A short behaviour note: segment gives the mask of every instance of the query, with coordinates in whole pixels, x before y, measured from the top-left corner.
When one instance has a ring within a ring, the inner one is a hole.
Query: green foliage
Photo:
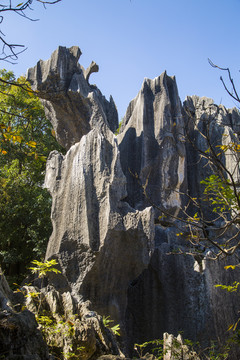
[[[144,356],[148,353],[152,354],[159,360],[163,360],[165,355],[170,351],[171,353],[171,358],[174,358],[176,360],[181,360],[186,357],[187,358],[197,358],[203,360],[230,360],[229,354],[230,354],[231,345],[236,344],[238,340],[237,341],[237,336],[233,335],[235,336],[229,338],[227,342],[219,347],[219,345],[215,342],[213,340],[208,348],[202,349],[200,343],[188,339],[184,339],[183,343],[179,342],[177,338],[173,339],[172,345],[166,346],[166,344],[164,349],[164,341],[160,339],[153,340],[145,342],[141,344],[135,344],[134,349],[138,357],[142,358]]]
[[[110,324],[113,323],[113,320],[110,319],[110,316],[103,316],[103,325],[111,330],[115,335],[120,336],[120,326],[121,325],[117,324],[111,327]]]
[[[217,213],[228,212],[238,207],[238,205],[236,202],[236,198],[233,190],[228,184],[227,180],[223,181],[218,175],[214,174],[200,182],[205,186],[204,192],[205,196],[205,200],[207,200],[213,207],[213,212]]]
[[[0,88],[0,262],[6,275],[12,276],[24,272],[32,259],[42,257],[45,252],[47,242],[51,232],[50,210],[51,206],[51,197],[43,187],[44,175],[46,159],[50,151],[55,149],[61,150],[54,137],[51,126],[45,117],[43,108],[39,100],[33,93],[23,77],[16,80],[14,74],[5,70],[0,70],[0,78],[11,82],[16,81],[20,86],[1,83]]]
[[[40,262],[36,260],[34,260],[33,259],[32,264],[36,265],[35,267],[31,267],[28,269],[30,269],[32,273],[38,273],[39,278],[44,278],[42,277],[46,276],[48,273],[53,272],[57,274],[62,272],[53,266],[58,265],[58,262],[54,259],[43,262]]]
[[[79,360],[83,354],[84,354],[86,350],[85,346],[81,346],[76,348],[76,352],[70,352],[64,353],[64,358],[67,360]]]
[[[21,289],[17,288],[15,292],[20,292],[24,294],[25,298],[31,298],[36,306],[34,311],[36,320],[39,326],[39,328],[48,346],[50,353],[57,359],[78,359],[85,351],[85,346],[79,346],[75,348],[75,351],[62,352],[64,341],[67,338],[70,343],[75,336],[75,321],[79,319],[77,315],[66,316],[66,315],[54,314],[42,308],[42,296],[41,292],[31,291],[26,294],[26,288]],[[37,273],[39,277],[43,279],[48,273],[61,273],[55,266],[59,263],[54,259],[48,261],[42,262],[35,260],[32,261],[33,267],[29,268],[33,274]],[[24,305],[22,311],[26,308]],[[71,345],[69,350],[72,350]]]
[[[36,315],[36,319],[38,323],[43,336],[48,346],[50,353],[55,357],[56,355],[58,359],[70,359],[72,360],[81,358],[81,354],[82,356],[86,350],[85,346],[80,346],[74,347],[74,351],[70,345],[68,352],[62,352],[63,345],[64,339],[68,339],[67,342],[70,343],[72,342],[68,340],[75,338],[75,322],[77,315],[73,315],[67,318],[58,314],[57,319],[51,314],[46,313],[48,312],[43,312],[43,314]]]
[[[120,133],[120,129],[123,121],[123,118],[121,118],[121,122],[120,120],[118,128],[115,132],[115,135],[118,135]]]
[[[218,284],[214,286],[220,288],[222,288],[220,289],[227,290],[229,292],[236,292],[238,289],[238,285],[239,287],[240,283],[236,281],[231,285],[226,285]]]
[[[163,340],[157,339],[156,340],[152,340],[141,344],[136,344],[134,345],[134,349],[139,357],[141,358],[148,352],[149,352],[157,357],[157,359],[162,360],[166,352],[163,349]]]
[[[103,324],[105,327],[109,327],[110,323],[111,323],[114,321],[110,319],[110,316],[105,317],[107,316],[103,316],[102,321],[103,319]]]

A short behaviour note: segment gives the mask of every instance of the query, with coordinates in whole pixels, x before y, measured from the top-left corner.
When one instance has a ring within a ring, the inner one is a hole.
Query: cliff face
[[[129,105],[118,136],[113,133],[117,126],[117,113],[113,100],[107,101],[96,87],[89,84],[90,73],[98,68],[94,62],[86,71],[77,63],[81,52],[76,46],[69,49],[60,47],[47,62],[38,62],[36,67],[28,71],[28,78],[43,100],[46,113],[53,125],[58,141],[68,150],[65,156],[53,151],[48,158],[45,184],[53,197],[52,216],[53,232],[48,245],[46,259],[57,258],[62,271],[62,276],[51,281],[60,292],[69,291],[79,301],[91,300],[92,309],[119,322],[127,343],[126,348],[130,351],[134,343],[162,337],[164,331],[177,335],[177,331],[184,331],[184,337],[208,343],[209,338],[223,337],[227,326],[237,319],[238,308],[232,295],[214,288],[214,284],[232,280],[233,274],[224,270],[225,260],[212,262],[207,256],[209,249],[205,249],[199,260],[190,255],[174,255],[174,250],[179,249],[188,254],[190,245],[186,238],[177,236],[179,223],[174,220],[185,205],[184,194],[188,193],[194,197],[202,191],[199,182],[209,174],[209,168],[199,161],[198,154],[193,146],[186,143],[186,124],[189,137],[204,152],[206,145],[195,128],[197,123],[204,134],[206,119],[210,125],[212,139],[222,145],[226,131],[234,138],[239,130],[240,122],[239,113],[214,105],[210,99],[189,97],[182,108],[175,79],[164,73],[153,80],[145,79],[138,95]],[[168,213],[166,220],[158,220],[162,209]],[[150,203],[143,194],[140,182],[146,189]],[[226,167],[234,166],[233,161],[226,158]],[[158,207],[152,208],[151,201]],[[237,269],[233,276],[239,276]]]

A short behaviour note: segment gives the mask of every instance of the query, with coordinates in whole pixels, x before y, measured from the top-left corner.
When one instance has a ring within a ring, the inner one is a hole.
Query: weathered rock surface
[[[216,107],[210,99],[194,97],[188,98],[183,109],[179,98],[175,79],[164,74],[152,80],[145,79],[142,88],[136,98],[129,105],[120,133],[117,137],[112,132],[116,127],[116,109],[113,102],[108,103],[97,88],[88,84],[90,73],[98,69],[94,62],[86,71],[77,64],[80,53],[76,47],[68,49],[60,47],[48,62],[41,62],[28,72],[28,78],[44,100],[46,111],[53,124],[58,140],[68,151],[65,156],[53,151],[48,158],[45,184],[53,197],[52,214],[53,232],[48,245],[46,259],[57,258],[63,274],[48,279],[61,294],[68,292],[79,302],[91,301],[91,310],[96,310],[101,315],[108,315],[121,325],[126,344],[125,350],[131,353],[134,344],[162,337],[166,331],[176,336],[179,331],[183,331],[185,337],[205,343],[211,338],[223,338],[229,322],[235,322],[238,317],[237,301],[230,295],[213,287],[217,283],[231,283],[234,279],[233,274],[224,270],[225,261],[211,262],[207,256],[209,249],[205,248],[201,257],[173,255],[173,251],[189,252],[190,245],[186,238],[177,236],[181,222],[173,221],[173,216],[179,215],[184,203],[183,193],[189,192],[193,196],[199,196],[203,190],[198,183],[209,174],[209,168],[199,163],[199,158],[193,147],[185,142],[187,133],[202,152],[208,148],[196,127],[204,133],[209,127],[211,140],[223,145],[225,132],[236,141],[240,128],[240,116],[236,110],[228,111],[223,107]],[[236,168],[236,163],[226,157],[225,162],[227,167]],[[150,202],[144,197],[139,182],[145,185]],[[164,221],[157,218],[162,211],[170,215]],[[159,207],[157,211],[148,206],[153,203]],[[219,312],[219,308],[226,307],[226,311]],[[231,358],[237,360],[239,354]],[[235,278],[240,273],[234,272]]]
[[[187,167],[188,189],[190,196],[200,199],[202,195],[204,186],[199,182],[212,174],[212,169],[208,164],[208,160],[203,157],[200,152],[204,153],[208,150],[211,143],[215,149],[216,153],[221,153],[220,146],[229,144],[231,141],[236,144],[239,144],[240,122],[239,112],[235,109],[228,110],[222,105],[217,106],[212,99],[204,97],[193,96],[187,97],[183,104],[183,108],[185,119],[186,136],[187,160]],[[240,177],[238,164],[239,162],[239,153],[230,151],[223,151],[221,157],[221,161],[231,173],[237,184]],[[206,215],[210,221],[209,204],[200,200],[202,208],[205,209]]]
[[[169,229],[167,239],[155,250],[148,267],[128,288],[128,304],[126,313],[128,341],[128,349],[132,348],[134,342],[141,343],[147,340],[162,338],[162,334],[166,331],[176,336],[181,330],[185,339],[190,339],[194,341],[200,341],[203,346],[207,348],[209,339],[219,339],[223,342],[226,335],[226,324],[234,324],[238,316],[238,295],[213,287],[217,284],[232,284],[240,275],[239,270],[233,272],[224,270],[224,266],[234,261],[215,261],[203,256],[198,258],[188,255],[178,255],[173,253],[180,249],[184,252],[190,252],[189,248],[179,243],[171,232],[176,233],[176,229]],[[130,335],[134,333],[134,339]]]
[[[50,59],[46,61],[40,60],[37,65],[33,68],[28,69],[27,75],[27,79],[32,85],[33,89],[37,91],[39,96],[42,100],[45,109],[46,115],[52,124],[55,131],[57,140],[64,148],[68,149],[74,144],[80,140],[83,135],[87,133],[99,123],[106,123],[113,132],[118,128],[118,117],[116,107],[112,98],[108,102],[97,87],[89,84],[89,77],[92,72],[98,71],[98,66],[93,62],[86,71],[78,62],[82,52],[75,46],[68,48],[60,46],[52,55]]]
[[[147,267],[153,247],[154,216],[151,208],[145,208],[142,212],[132,208],[123,200],[126,196],[126,179],[121,169],[119,151],[115,136],[106,125],[102,125],[92,130],[82,138],[80,142],[73,145],[64,157],[56,152],[51,153],[47,165],[45,185],[50,191],[53,197],[52,214],[53,232],[48,245],[46,258],[57,257],[66,281],[60,280],[54,285],[64,289],[70,289],[74,294],[92,302],[93,308],[103,315],[109,315],[118,322],[123,320],[126,307],[126,294],[129,283]]]
[[[129,105],[123,121],[118,139],[120,149],[122,169],[127,179],[127,189],[128,195],[127,200],[133,207],[141,209],[145,207],[147,202],[139,186],[139,178],[143,185],[148,181],[147,193],[155,204],[174,214],[177,214],[182,204],[180,193],[186,189],[186,177],[185,160],[186,154],[184,142],[184,124],[181,111],[181,103],[179,97],[175,78],[167,76],[166,72],[160,76],[152,80],[145,78],[142,87],[138,95]],[[133,177],[135,174],[140,178]]]
[[[161,224],[155,225],[155,249],[148,267],[129,287],[128,291],[127,322],[127,329],[130,350],[134,342],[141,343],[148,339],[161,338],[163,332],[166,331],[177,336],[178,331],[183,331],[185,338],[201,341],[206,347],[208,339],[220,338],[222,342],[226,334],[226,324],[233,324],[238,317],[238,297],[213,286],[217,284],[231,284],[240,277],[239,269],[233,272],[224,270],[224,266],[228,264],[226,260],[213,261],[208,258],[209,244],[207,244],[201,256],[181,255],[173,254],[180,251],[184,253],[191,253],[191,244],[182,237],[178,235],[182,226],[178,222],[174,224],[160,221]],[[193,143],[192,147],[186,140],[186,166],[184,175],[187,180],[187,188],[190,196],[200,198],[203,191],[200,181],[211,174],[207,161],[200,157],[196,148],[203,152],[207,150],[209,146],[201,133],[206,136],[208,130],[211,143],[215,145],[221,145],[225,143],[227,136],[238,145],[237,136],[233,129],[237,130],[240,119],[235,110],[229,111],[222,106],[217,107],[210,98],[188,97],[184,105],[183,115],[187,130],[187,135]],[[234,173],[235,179],[239,179],[239,171],[236,165],[238,159],[230,157],[225,152],[223,160],[227,168]],[[207,219],[212,220],[209,204],[204,203],[203,207]],[[239,355],[234,354],[231,359],[237,359]],[[232,258],[229,263],[235,263],[236,259]],[[135,338],[131,340],[131,333],[135,334]],[[231,118],[234,113],[234,122]],[[223,312],[218,310],[224,308]]]
[[[22,360],[49,360],[48,349],[42,337],[41,332],[37,329],[38,325],[35,319],[34,314],[27,310],[21,311],[15,311],[19,307],[14,305],[14,295],[10,289],[4,276],[0,269],[0,357],[9,360],[17,359]]]
[[[172,334],[164,333],[163,340],[163,352],[164,350],[163,360],[176,360],[180,359],[187,360],[200,360],[200,357],[186,345],[185,345],[182,337],[180,334],[176,337],[175,338]]]
[[[78,303],[69,292],[60,293],[54,288],[50,286],[40,289],[33,286],[24,286],[21,290],[25,296],[25,306],[39,318],[40,328],[44,332],[46,340],[48,344],[50,353],[54,358],[67,359],[71,356],[82,360],[95,359],[104,354],[111,354],[120,356],[121,352],[114,336],[113,332],[104,326],[102,318],[94,311],[89,310],[90,301],[83,303]],[[38,294],[33,296],[30,294]]]

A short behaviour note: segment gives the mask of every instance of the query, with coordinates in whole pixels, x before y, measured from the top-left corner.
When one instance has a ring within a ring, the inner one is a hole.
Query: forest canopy
[[[33,94],[24,77],[16,79],[13,73],[5,70],[0,70],[0,77],[7,82],[0,84],[0,198],[0,259],[1,265],[6,275],[24,274],[26,268],[33,259],[43,257],[45,252],[48,239],[51,233],[51,222],[50,218],[51,200],[50,195],[43,187],[46,159],[51,150],[57,149],[61,150],[55,139],[53,130],[45,116],[44,111],[39,99]],[[10,85],[17,82],[20,86]]]

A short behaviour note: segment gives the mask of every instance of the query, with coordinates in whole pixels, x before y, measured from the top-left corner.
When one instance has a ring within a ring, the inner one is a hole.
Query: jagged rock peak
[[[52,124],[56,134],[57,141],[68,150],[74,144],[80,141],[81,137],[86,134],[93,128],[104,123],[114,132],[118,126],[118,116],[116,106],[111,96],[109,102],[95,85],[89,85],[89,78],[92,72],[98,72],[98,65],[93,61],[86,70],[78,62],[81,55],[81,50],[76,46],[69,48],[59,46],[59,48],[53,52],[50,59],[46,61],[40,60],[35,67],[28,69],[27,74],[27,79],[31,84],[34,90],[38,92],[38,96],[42,99],[46,115]]]
[[[224,105],[220,104],[221,105],[216,105],[213,100],[213,99],[205,97],[201,97],[195,95],[191,96],[187,96],[183,104],[184,111],[188,117],[194,117],[196,121],[200,121],[205,120],[205,121],[217,123],[219,125],[231,127],[234,132],[236,132],[239,136],[240,132],[240,114],[239,110],[235,107],[231,109],[227,109]]]
[[[49,93],[59,91],[66,91],[70,84],[72,77],[75,73],[81,73],[81,68],[79,63],[78,65],[78,61],[81,55],[81,51],[78,46],[73,46],[70,48],[59,46],[57,50],[52,53],[51,58],[45,61],[39,60],[36,66],[27,70],[27,77],[28,81],[32,84],[33,89],[43,93],[42,96],[51,96]]]
[[[166,208],[170,211],[176,212],[181,205],[181,200],[178,194],[181,186],[181,191],[185,185],[185,146],[183,141],[184,129],[184,124],[181,111],[181,103],[178,95],[178,91],[175,77],[171,77],[164,73],[152,80],[145,78],[141,89],[136,97],[130,103],[123,121],[118,139],[121,157],[121,163],[124,173],[127,178],[128,196],[128,200],[131,206],[142,209],[146,204],[146,198],[141,193],[138,179],[134,179],[133,174],[137,174],[144,185],[148,178],[148,191],[149,195],[154,201],[156,205]]]

